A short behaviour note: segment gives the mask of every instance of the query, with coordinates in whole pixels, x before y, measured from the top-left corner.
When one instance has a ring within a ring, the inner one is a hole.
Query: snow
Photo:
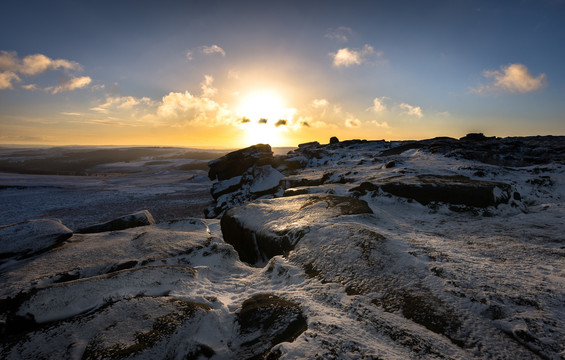
[[[275,345],[282,359],[308,358],[459,359],[483,358],[520,359],[540,358],[565,359],[565,241],[563,230],[565,211],[565,165],[557,163],[524,167],[499,167],[412,149],[397,155],[375,159],[378,152],[389,147],[389,143],[367,143],[327,152],[290,177],[284,178],[283,169],[271,170],[253,184],[258,192],[291,180],[328,178],[331,182],[305,188],[313,193],[328,192],[342,196],[352,196],[351,190],[363,182],[377,183],[392,176],[443,175],[463,175],[473,179],[506,183],[521,197],[495,207],[455,211],[444,203],[425,205],[378,191],[361,195],[374,214],[343,215],[341,208],[324,202],[308,203],[311,194],[257,200],[238,209],[233,215],[250,230],[265,234],[294,233],[295,249],[287,255],[277,255],[254,267],[240,261],[235,248],[224,241],[219,220],[192,218],[190,201],[207,202],[211,183],[200,173],[183,173],[169,169],[170,173],[139,172],[95,177],[76,177],[0,174],[0,196],[7,211],[2,217],[5,224],[66,213],[62,223],[73,228],[109,220],[127,213],[121,201],[131,196],[145,204],[160,200],[163,207],[176,198],[187,203],[185,212],[176,211],[177,220],[160,218],[148,207],[157,220],[155,225],[98,234],[75,234],[62,245],[36,257],[14,261],[0,269],[1,298],[15,297],[20,292],[28,295],[12,314],[1,313],[3,325],[9,323],[11,315],[30,317],[49,326],[33,328],[20,337],[0,343],[0,354],[7,359],[48,357],[79,358],[99,344],[107,348],[136,344],[135,331],[149,333],[156,319],[179,313],[183,302],[205,305],[195,316],[179,318],[172,333],[155,341],[154,346],[134,354],[134,358],[181,358],[205,345],[215,351],[211,359],[234,358],[242,339],[235,319],[244,301],[259,293],[275,294],[299,305],[307,319],[308,329],[294,341]],[[430,310],[452,332],[433,330],[423,317]],[[394,159],[396,167],[387,168],[383,165]],[[417,305],[415,310],[405,306],[407,300]],[[320,275],[304,270],[307,263]]]

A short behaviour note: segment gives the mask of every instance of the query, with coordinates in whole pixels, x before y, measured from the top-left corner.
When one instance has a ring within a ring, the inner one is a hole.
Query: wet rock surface
[[[143,210],[138,212],[120,217],[116,219],[103,223],[89,226],[81,228],[76,231],[78,233],[96,233],[122,230],[130,228],[155,224],[153,217],[147,210]]]

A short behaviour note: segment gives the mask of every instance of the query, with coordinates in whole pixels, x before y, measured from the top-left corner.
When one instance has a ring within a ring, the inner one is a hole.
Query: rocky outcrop
[[[269,144],[257,144],[244,149],[235,151],[208,163],[209,169],[208,177],[212,180],[226,180],[241,175],[254,165],[260,166],[270,164],[273,158],[273,153]]]
[[[441,175],[424,174],[413,176],[398,176],[382,180],[375,184],[366,182],[350,190],[359,195],[363,195],[370,191],[375,191],[380,190],[393,195],[414,200],[424,205],[427,205],[433,202],[439,202],[456,205],[463,205],[483,208],[509,202],[511,195],[511,187],[507,184],[499,182],[476,180],[460,175]]]
[[[122,230],[141,226],[145,226],[155,224],[153,217],[148,210],[143,210],[138,212],[120,217],[116,219],[107,222],[86,227],[77,230],[76,232],[81,234],[92,233],[96,233]]]
[[[4,226],[0,226],[0,263],[12,258],[17,260],[32,256],[48,250],[60,244],[71,237],[73,232],[58,220],[44,219],[35,219]]]
[[[259,200],[241,207],[229,209],[221,218],[221,227],[224,240],[235,248],[241,260],[253,265],[262,265],[276,255],[285,255],[289,253],[309,230],[309,220],[317,217],[321,211],[326,219],[332,217],[339,217],[349,215],[372,214],[371,210],[365,201],[355,198],[325,194],[318,194],[314,195],[300,195],[291,197],[263,200]],[[274,210],[266,220],[263,216],[266,209]],[[286,223],[279,222],[279,216],[286,215]]]
[[[296,303],[272,294],[258,294],[244,301],[237,316],[237,322],[240,328],[240,337],[242,342],[236,358],[243,359],[260,359],[269,358],[270,350],[276,345],[282,342],[292,342],[307,329],[307,323],[306,318],[301,309]]]

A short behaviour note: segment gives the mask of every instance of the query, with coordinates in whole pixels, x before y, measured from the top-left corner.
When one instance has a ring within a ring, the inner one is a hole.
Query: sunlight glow
[[[245,131],[246,137],[245,141],[249,144],[265,143],[274,146],[280,146],[285,145],[285,134],[287,131],[287,123],[292,117],[294,113],[295,109],[286,108],[282,99],[277,93],[270,91],[263,90],[250,93],[243,100],[239,106],[237,113],[241,118],[241,126]]]

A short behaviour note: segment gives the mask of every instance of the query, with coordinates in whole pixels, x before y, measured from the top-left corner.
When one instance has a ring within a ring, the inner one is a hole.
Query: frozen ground
[[[202,170],[181,171],[149,165],[137,173],[78,178],[2,174],[0,196],[7,214],[2,224],[34,218],[58,217],[71,229],[148,208],[159,224],[97,234],[75,234],[57,247],[39,255],[21,259],[5,257],[0,267],[3,335],[0,353],[6,359],[65,358],[222,359],[226,358],[397,359],[415,358],[460,359],[486,358],[507,359],[565,359],[565,164],[557,162],[519,167],[492,165],[415,148],[381,155],[395,145],[383,142],[328,148],[304,159],[303,168],[291,171],[282,166],[266,173],[261,190],[269,188],[274,178],[281,181],[275,192],[251,202],[235,203],[222,219],[193,219],[190,193],[195,190],[201,211],[207,201],[211,183]],[[413,178],[419,175],[460,176],[508,184],[511,197],[499,205],[480,208],[434,202],[425,205],[406,197],[393,196],[377,186],[359,186],[364,183],[380,185],[397,177]],[[238,240],[255,240],[256,261],[240,261],[244,250]],[[284,241],[292,246],[278,253],[261,246]],[[250,299],[259,304],[263,295],[268,306],[249,306]],[[252,313],[256,329],[243,315]],[[219,201],[242,199],[224,194]],[[166,215],[168,202],[175,210],[173,216]],[[306,318],[306,328],[298,326]]]

